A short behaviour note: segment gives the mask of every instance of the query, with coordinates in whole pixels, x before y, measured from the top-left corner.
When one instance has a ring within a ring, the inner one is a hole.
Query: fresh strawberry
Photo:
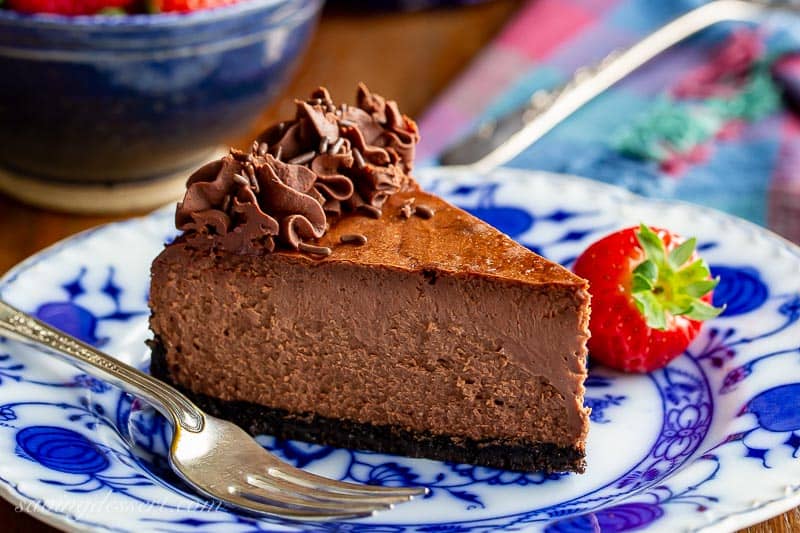
[[[148,10],[155,13],[162,12],[191,12],[199,10],[224,6],[236,3],[237,0],[147,0]]]
[[[574,272],[589,281],[592,298],[591,335],[588,345],[591,359],[625,372],[646,372],[662,367],[685,350],[699,332],[703,321],[717,316],[723,309],[710,306],[712,291],[719,281],[711,278],[709,268],[695,251],[696,242],[694,238],[686,240],[666,230],[646,227],[643,223],[639,228],[633,227],[618,231],[590,245],[574,264]]]
[[[124,9],[133,5],[136,0],[8,0],[8,7],[13,10],[25,13],[48,13],[75,16],[73,15],[93,15],[103,12]]]

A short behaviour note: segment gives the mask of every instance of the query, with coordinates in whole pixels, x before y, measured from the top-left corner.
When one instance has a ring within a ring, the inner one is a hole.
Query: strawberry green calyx
[[[696,239],[692,238],[685,241],[668,253],[662,239],[646,225],[641,224],[637,236],[638,241],[645,254],[645,260],[634,269],[631,288],[631,294],[636,306],[644,317],[648,326],[654,329],[666,330],[670,317],[683,316],[700,322],[717,316],[725,309],[710,305],[701,299],[715,288],[720,279],[710,279],[710,270],[705,261],[699,258],[690,262],[696,248]]]

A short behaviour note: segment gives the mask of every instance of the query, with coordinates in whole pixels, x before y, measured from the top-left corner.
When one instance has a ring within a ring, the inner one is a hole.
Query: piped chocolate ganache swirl
[[[278,248],[314,252],[313,242],[320,238],[339,217],[358,214],[380,216],[380,209],[389,196],[399,191],[415,189],[416,185],[410,175],[419,134],[415,122],[399,112],[396,102],[386,100],[359,84],[356,106],[335,105],[324,87],[316,90],[308,101],[297,101],[296,119],[267,128],[255,141],[249,153],[232,149],[230,154],[197,170],[188,180],[186,193],[176,212],[176,227],[183,231],[187,242],[203,242],[237,253],[256,253],[271,252]]]

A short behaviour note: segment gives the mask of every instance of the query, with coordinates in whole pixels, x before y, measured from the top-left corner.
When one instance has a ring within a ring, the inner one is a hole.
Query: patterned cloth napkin
[[[800,115],[791,111],[781,93],[800,78],[800,18],[782,14],[769,16],[757,26],[740,23],[717,25],[672,48],[582,108],[507,166],[575,174],[622,186],[644,195],[679,199],[712,206],[769,227],[796,242],[800,242]],[[441,95],[420,121],[423,139],[419,159],[433,165],[441,149],[492,117],[500,116],[522,104],[538,88],[550,88],[567,79],[578,67],[596,62],[613,49],[629,45],[675,17],[699,4],[698,0],[530,0],[455,83]]]

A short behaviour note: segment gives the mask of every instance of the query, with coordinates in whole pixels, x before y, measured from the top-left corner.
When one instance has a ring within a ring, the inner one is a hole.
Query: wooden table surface
[[[397,100],[405,113],[415,117],[467,65],[473,55],[485,45],[520,4],[521,0],[496,0],[483,5],[466,8],[405,14],[363,14],[340,12],[326,12],[319,29],[296,75],[276,105],[265,112],[259,121],[261,125],[293,114],[292,97],[306,95],[318,85],[326,85],[336,98],[352,100],[357,81],[364,81],[374,90]],[[116,217],[76,216],[49,212],[29,207],[0,195],[0,271],[5,271],[23,259],[52,243],[84,229],[112,220]],[[12,505],[0,499],[0,532],[42,532],[55,530],[29,516],[16,511]],[[800,531],[800,510],[795,510],[744,530],[753,533]],[[246,147],[253,136],[230,140],[235,146]]]

